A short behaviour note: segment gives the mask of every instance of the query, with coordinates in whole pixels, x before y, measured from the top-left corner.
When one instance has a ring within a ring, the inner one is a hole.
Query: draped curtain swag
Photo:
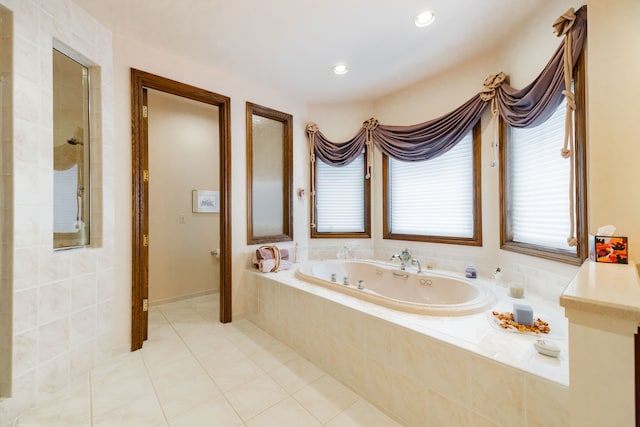
[[[446,153],[460,141],[477,123],[486,108],[490,105],[493,118],[493,137],[492,146],[497,150],[497,116],[501,117],[509,126],[520,128],[534,127],[542,123],[550,117],[565,98],[567,103],[567,113],[564,146],[562,150],[563,157],[571,159],[571,235],[568,240],[570,245],[575,246],[574,202],[573,191],[573,112],[575,108],[575,99],[571,90],[572,72],[582,51],[586,37],[587,9],[586,4],[576,11],[572,7],[555,21],[553,26],[557,35],[565,38],[548,63],[532,83],[517,91],[508,84],[506,74],[501,72],[487,77],[481,91],[456,109],[436,119],[409,126],[393,126],[380,124],[373,118],[364,122],[362,127],[354,137],[347,141],[340,143],[330,141],[319,130],[316,124],[310,123],[306,130],[309,138],[312,164],[317,156],[325,163],[335,166],[343,166],[348,164],[365,149],[367,157],[367,179],[370,175],[371,146],[375,145],[383,154],[401,161],[425,161]],[[311,196],[316,196],[312,187]]]
[[[78,165],[78,169],[82,169],[84,157],[83,145],[78,144],[76,145],[66,144],[54,147],[54,169],[60,171],[67,170],[76,165]]]

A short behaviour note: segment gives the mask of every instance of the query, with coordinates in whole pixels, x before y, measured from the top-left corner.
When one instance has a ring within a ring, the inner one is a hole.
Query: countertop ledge
[[[582,311],[636,322],[640,325],[640,266],[633,262],[629,264],[616,264],[598,263],[587,260],[583,264],[576,275],[564,290],[560,297],[560,305],[568,309],[567,316],[570,317],[569,310]]]

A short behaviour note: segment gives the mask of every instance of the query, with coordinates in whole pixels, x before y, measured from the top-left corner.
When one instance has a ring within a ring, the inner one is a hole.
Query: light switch
[[[181,224],[185,224],[185,214],[180,214],[179,217],[179,223]]]

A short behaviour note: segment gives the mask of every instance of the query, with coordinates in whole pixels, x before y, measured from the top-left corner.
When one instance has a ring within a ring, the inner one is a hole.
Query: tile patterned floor
[[[69,386],[52,401],[40,405],[19,417],[14,425],[21,427],[38,426],[106,427],[119,426],[135,427],[148,426],[195,427],[200,426],[289,427],[323,426],[334,427],[371,427],[400,426],[350,389],[247,320],[240,320],[224,325],[218,322],[218,295],[210,295],[152,307],[149,316],[149,339],[142,350],[116,357],[109,363],[94,369],[88,377]]]

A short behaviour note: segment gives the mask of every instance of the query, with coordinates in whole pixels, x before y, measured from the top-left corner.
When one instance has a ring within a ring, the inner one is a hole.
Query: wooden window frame
[[[371,178],[366,178],[367,168],[366,153],[361,154],[365,156],[363,180],[364,192],[364,201],[363,205],[364,215],[364,231],[360,232],[319,232],[312,223],[310,227],[310,238],[371,238]],[[317,199],[315,193],[312,196],[313,204],[312,202],[313,216],[317,221],[318,216],[317,207]],[[317,163],[322,160],[316,159],[316,162],[311,164],[311,167],[316,168],[311,179],[315,181],[312,184],[312,188],[317,188],[316,184],[317,172]]]
[[[393,240],[401,240],[422,242],[451,244],[471,246],[482,246],[483,242],[482,229],[482,206],[481,183],[481,123],[479,120],[472,131],[473,169],[473,200],[474,210],[473,237],[454,237],[393,233],[390,229],[391,216],[390,209],[389,168],[389,157],[383,154],[383,238]]]
[[[507,150],[509,142],[507,136],[507,126],[501,119],[499,139],[500,165],[499,171],[500,181],[500,220],[501,226],[500,239],[501,249],[509,251],[574,265],[580,265],[588,256],[587,180],[587,147],[586,124],[586,71],[584,55],[581,55],[574,71],[574,85],[576,108],[574,116],[575,130],[575,180],[576,202],[575,206],[576,220],[576,237],[578,242],[575,255],[565,251],[527,243],[514,242],[508,212],[508,196],[506,175],[507,171]]]

